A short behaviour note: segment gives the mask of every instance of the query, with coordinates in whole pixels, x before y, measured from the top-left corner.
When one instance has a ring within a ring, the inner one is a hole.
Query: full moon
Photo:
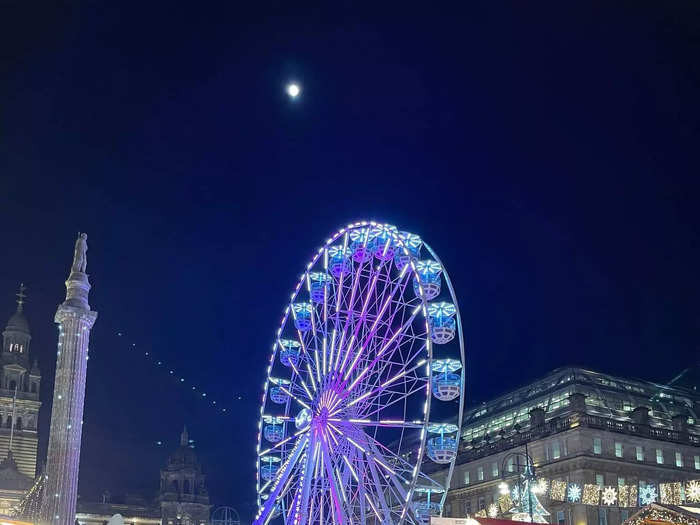
[[[286,90],[287,94],[293,99],[297,98],[301,92],[301,88],[299,84],[293,82],[288,84],[287,83]]]

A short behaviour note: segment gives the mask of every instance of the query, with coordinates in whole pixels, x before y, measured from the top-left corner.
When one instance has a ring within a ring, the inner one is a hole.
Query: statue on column
[[[87,261],[86,255],[87,249],[87,243],[86,241],[87,237],[87,233],[80,233],[76,241],[74,251],[74,256],[73,263],[71,268],[71,272],[77,272],[84,273],[86,269]]]

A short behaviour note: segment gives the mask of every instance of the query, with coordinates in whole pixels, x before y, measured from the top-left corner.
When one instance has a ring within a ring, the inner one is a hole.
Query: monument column
[[[59,334],[54,392],[46,468],[45,472],[46,478],[40,523],[47,525],[74,525],[75,521],[82,426],[89,338],[90,332],[98,313],[90,310],[88,300],[90,286],[86,272],[87,234],[81,233],[76,241],[73,262],[68,279],[65,283],[67,292],[65,301],[59,306],[55,315],[55,321],[59,326]]]

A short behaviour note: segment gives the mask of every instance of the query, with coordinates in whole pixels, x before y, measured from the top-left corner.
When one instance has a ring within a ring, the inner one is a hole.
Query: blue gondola
[[[281,346],[280,353],[280,361],[284,366],[288,367],[297,365],[299,357],[300,343],[294,340],[283,339],[279,341]]]
[[[420,250],[422,246],[422,241],[419,236],[408,232],[399,232],[399,237],[401,241],[402,247],[396,248],[394,259],[397,268],[401,270],[412,260],[417,260],[420,255]],[[403,247],[407,250],[408,254],[404,252]]]
[[[341,246],[334,246],[328,249],[328,259],[329,257],[328,267],[331,273],[335,278],[339,278],[342,274],[347,273],[351,270],[351,265],[347,251]]]
[[[312,326],[311,316],[313,307],[310,303],[294,303],[292,306],[294,317],[294,323],[296,328],[300,331],[304,332],[309,330]]]
[[[421,260],[416,263],[416,271],[419,277],[414,280],[414,293],[419,296],[419,280],[426,300],[431,300],[439,295],[441,288],[441,278],[442,268],[436,261],[428,260]]]

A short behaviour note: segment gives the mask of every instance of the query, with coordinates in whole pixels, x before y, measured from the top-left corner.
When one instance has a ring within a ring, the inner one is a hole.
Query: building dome
[[[197,457],[193,449],[189,446],[181,446],[177,450],[172,453],[168,459],[168,467],[171,468],[194,467],[198,466],[198,462]]]
[[[5,331],[10,332],[21,332],[26,334],[30,334],[29,325],[25,315],[21,309],[18,309],[10,318],[6,326]]]

